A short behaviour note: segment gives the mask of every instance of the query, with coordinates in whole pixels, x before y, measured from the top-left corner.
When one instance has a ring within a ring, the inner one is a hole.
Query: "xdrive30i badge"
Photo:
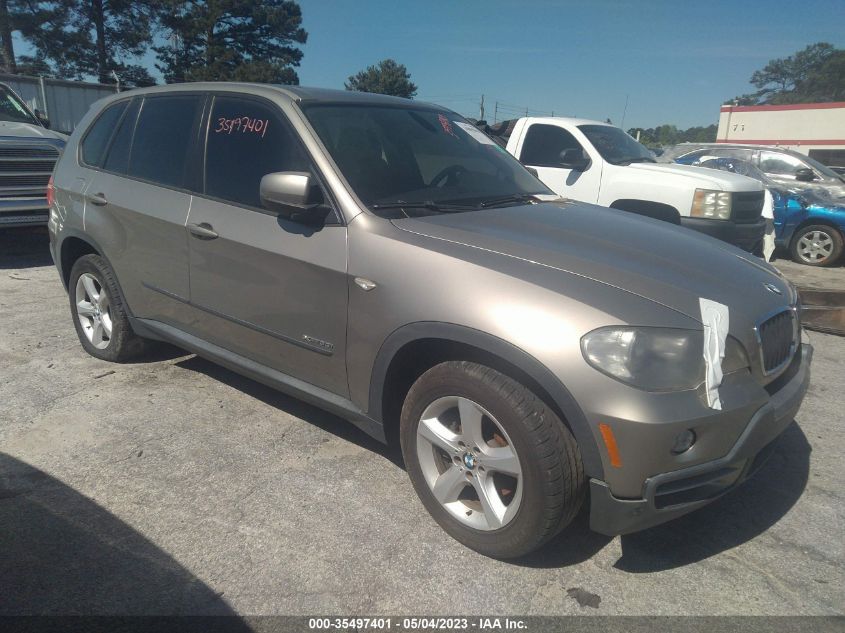
[[[309,344],[320,348],[326,351],[332,352],[334,349],[334,344],[323,340],[312,337],[308,335],[303,335],[302,338],[303,341]]]

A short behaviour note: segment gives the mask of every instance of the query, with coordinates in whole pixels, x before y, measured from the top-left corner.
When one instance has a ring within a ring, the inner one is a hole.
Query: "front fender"
[[[495,355],[525,373],[545,390],[553,400],[553,404],[561,411],[579,446],[586,474],[590,477],[603,479],[602,463],[594,437],[583,412],[569,391],[555,375],[539,361],[511,343],[478,330],[455,324],[440,322],[416,322],[401,327],[390,334],[381,346],[375,360],[370,383],[368,413],[371,418],[382,420],[382,395],[391,361],[404,346],[417,340],[430,339],[446,340],[471,346]]]

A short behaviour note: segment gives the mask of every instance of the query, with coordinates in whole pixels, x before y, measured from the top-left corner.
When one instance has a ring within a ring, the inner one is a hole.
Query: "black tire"
[[[843,250],[843,238],[841,233],[836,229],[827,225],[810,225],[798,229],[793,237],[790,246],[790,251],[793,261],[806,265],[823,267],[830,266],[837,262],[842,254]],[[828,255],[815,260],[802,256],[801,252],[801,239],[812,234],[817,231],[821,236],[828,238],[832,243],[832,249]]]
[[[72,319],[82,347],[91,355],[102,360],[120,363],[130,361],[145,353],[148,348],[148,341],[136,335],[131,328],[121,294],[113,271],[106,261],[98,255],[90,254],[78,258],[71,269],[68,287]],[[104,348],[97,347],[86,334],[77,310],[76,290],[80,277],[86,274],[93,276],[100,290],[105,289],[108,299],[107,309],[111,324],[111,333]]]
[[[401,415],[400,428],[402,452],[410,479],[423,504],[434,519],[448,534],[471,549],[490,557],[502,559],[517,558],[535,550],[555,536],[577,515],[586,495],[586,481],[579,449],[570,431],[553,411],[529,389],[510,378],[488,367],[473,362],[451,361],[442,363],[428,370],[413,384],[406,397]],[[500,528],[491,530],[475,529],[457,520],[435,497],[425,477],[417,452],[417,431],[422,414],[430,404],[441,398],[453,396],[469,399],[490,413],[509,437],[522,469],[522,499],[514,516]]]

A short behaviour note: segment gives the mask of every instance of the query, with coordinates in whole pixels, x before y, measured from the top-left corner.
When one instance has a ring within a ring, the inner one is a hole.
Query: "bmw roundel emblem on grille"
[[[773,293],[778,295],[782,295],[781,291],[778,287],[771,283],[763,283],[764,287],[769,291]]]

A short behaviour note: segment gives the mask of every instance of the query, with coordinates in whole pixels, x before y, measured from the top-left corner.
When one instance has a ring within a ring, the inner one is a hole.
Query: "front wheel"
[[[492,369],[475,363],[455,361],[440,364],[425,372],[411,387],[404,404],[401,419],[401,440],[403,455],[412,484],[427,510],[443,529],[458,541],[483,554],[496,558],[515,558],[531,552],[549,540],[575,517],[584,499],[586,483],[579,451],[574,438],[560,419],[534,394],[524,386]]]
[[[829,226],[823,225],[812,225],[801,228],[797,231],[791,243],[791,252],[793,260],[799,263],[814,266],[829,266],[835,263],[841,255],[843,250],[843,238],[839,231]]]

